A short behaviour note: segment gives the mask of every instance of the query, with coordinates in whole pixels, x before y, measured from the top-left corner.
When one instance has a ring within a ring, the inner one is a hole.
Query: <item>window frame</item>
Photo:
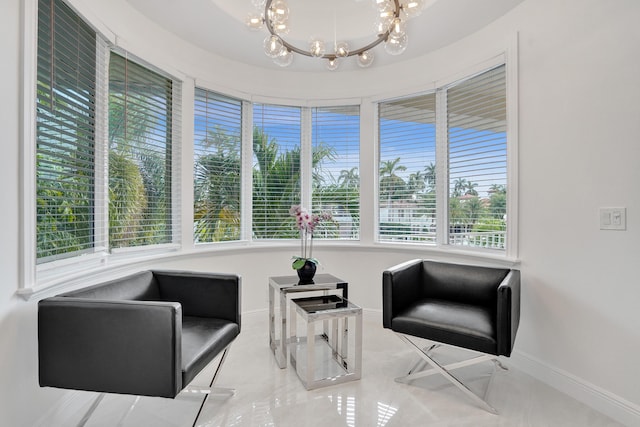
[[[464,71],[451,75],[445,79],[437,80],[422,90],[412,90],[403,94],[390,97],[377,97],[372,99],[375,112],[374,124],[375,130],[375,163],[376,167],[380,164],[379,103],[413,97],[429,93],[436,93],[436,111],[446,113],[446,92],[448,88],[499,66],[505,65],[507,139],[506,158],[507,164],[506,179],[509,190],[506,209],[507,227],[504,250],[476,247],[469,247],[449,244],[448,230],[449,226],[448,202],[449,198],[448,152],[447,129],[446,120],[437,120],[436,155],[436,244],[426,244],[419,242],[392,242],[381,239],[379,231],[380,218],[379,213],[380,202],[379,191],[379,172],[375,173],[373,222],[373,245],[392,248],[419,248],[429,253],[457,255],[485,259],[494,259],[504,261],[516,261],[518,254],[518,180],[517,161],[518,157],[517,84],[517,42],[513,42],[503,52]]]
[[[364,98],[314,100],[291,99],[285,100],[267,96],[253,95],[213,84],[201,84],[200,80],[184,75],[169,62],[150,67],[172,77],[176,83],[190,82],[173,98],[183,100],[182,107],[173,111],[174,120],[185,129],[175,126],[173,131],[187,141],[192,134],[188,127],[192,112],[188,104],[193,98],[193,85],[241,100],[243,112],[242,219],[244,240],[218,243],[195,249],[189,227],[192,223],[193,195],[188,193],[194,189],[189,185],[193,172],[190,168],[193,158],[190,144],[181,144],[173,149],[173,166],[182,169],[173,172],[172,193],[176,204],[174,225],[182,228],[167,247],[142,247],[138,250],[106,255],[102,252],[84,256],[79,260],[74,257],[46,264],[46,268],[36,269],[36,224],[35,125],[36,121],[35,106],[37,62],[37,40],[38,0],[24,0],[23,5],[23,31],[21,103],[20,185],[21,189],[20,260],[20,278],[17,293],[28,299],[55,289],[61,289],[80,284],[88,277],[109,276],[125,271],[135,262],[138,266],[164,258],[187,255],[195,252],[277,246],[289,247],[293,240],[259,242],[251,239],[251,159],[247,147],[251,148],[252,122],[252,103],[293,105],[306,108],[325,106],[358,105],[360,109],[360,228],[358,241],[336,240],[319,244],[338,247],[389,248],[403,252],[485,261],[510,262],[517,260],[518,217],[517,212],[518,201],[517,162],[518,157],[517,86],[517,37],[513,37],[507,46],[491,58],[461,72],[447,73],[445,78],[383,94],[369,95]],[[507,177],[510,192],[507,207],[509,222],[506,253],[491,253],[486,251],[408,243],[396,244],[382,243],[377,240],[377,174],[378,157],[377,113],[376,102],[434,90],[502,63],[507,66]],[[117,37],[84,7],[80,13],[73,7],[74,11],[104,39],[110,48],[119,48]],[[310,167],[303,167],[303,204],[307,193],[310,202]],[[101,140],[106,140],[106,135],[100,135]],[[134,58],[135,53],[127,52]],[[186,121],[180,120],[184,114]],[[448,70],[461,70],[457,67]]]
[[[173,92],[172,112],[171,189],[172,206],[171,210],[172,234],[170,243],[109,250],[104,244],[108,235],[108,176],[96,172],[94,181],[95,218],[93,228],[95,244],[91,251],[38,264],[36,253],[37,237],[36,199],[37,195],[36,175],[37,137],[36,132],[37,112],[38,23],[39,15],[38,0],[24,0],[23,5],[23,23],[24,31],[22,53],[23,84],[21,90],[21,135],[20,164],[21,210],[20,239],[21,245],[20,279],[16,293],[28,297],[55,286],[61,286],[60,282],[104,271],[107,266],[116,268],[156,256],[174,253],[180,248],[182,223],[182,201],[181,197],[182,173],[182,87],[184,79],[168,72],[166,68],[156,67],[117,45],[115,38],[106,28],[98,30],[92,21],[67,2],[61,1],[96,33],[96,68],[105,81],[98,82],[96,91],[95,146],[94,170],[106,170],[108,163],[108,105],[109,93],[108,58],[112,51],[128,58],[141,66],[172,80]]]

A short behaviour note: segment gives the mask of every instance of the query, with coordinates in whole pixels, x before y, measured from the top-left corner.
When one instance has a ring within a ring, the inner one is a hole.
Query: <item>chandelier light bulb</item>
[[[412,18],[420,15],[424,7],[424,0],[404,0],[401,4],[401,8],[402,10],[408,18]]]
[[[286,23],[288,19],[289,15],[289,9],[285,1],[281,0],[277,0],[272,2],[269,8],[268,12],[268,16],[271,22],[275,24]]]
[[[327,69],[331,71],[335,71],[338,67],[339,63],[338,62],[338,58],[330,58],[328,61],[327,65]]]
[[[288,34],[290,29],[287,23],[278,23],[276,24],[272,24],[272,27],[275,33],[279,35],[284,35]]]
[[[336,46],[335,53],[337,57],[347,57],[349,53],[349,47],[348,43],[344,42],[340,42],[336,44]]]
[[[246,20],[246,24],[249,29],[256,31],[262,29],[264,23],[264,19],[261,13],[254,12],[256,13],[250,13],[247,18]]]
[[[373,62],[374,58],[373,52],[369,51],[364,51],[358,55],[358,65],[363,68],[369,67]]]
[[[274,62],[278,65],[282,67],[286,67],[290,65],[293,61],[293,53],[284,47],[279,54],[274,58]]]
[[[404,34],[405,34],[405,26],[401,19],[399,18],[395,18],[392,22],[390,29],[390,35],[394,37],[399,37]]]
[[[392,22],[392,20],[390,19],[377,19],[374,26],[375,34],[380,35],[385,34],[389,29]]]
[[[402,53],[406,50],[408,43],[408,38],[405,32],[399,35],[394,35],[393,33],[389,35],[385,44],[385,49],[389,54],[394,55],[398,55]]]
[[[373,0],[373,4],[376,9],[380,11],[384,9],[392,9],[396,6],[393,0]]]
[[[314,57],[322,57],[325,53],[325,42],[319,39],[313,39],[310,44],[310,50],[309,48],[310,54]]]
[[[387,2],[382,5],[378,10],[378,15],[379,19],[383,21],[386,20],[390,20],[394,18],[396,10],[395,11],[395,6],[393,3],[389,3]]]
[[[274,35],[270,35],[265,39],[264,44],[264,50],[266,55],[272,58],[276,58],[281,52],[285,48],[281,40],[278,36]]]

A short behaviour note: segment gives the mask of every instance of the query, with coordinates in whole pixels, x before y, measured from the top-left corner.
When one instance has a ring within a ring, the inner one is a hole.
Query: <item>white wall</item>
[[[176,73],[233,93],[308,99],[373,97],[430,86],[431,82],[465,70],[501,51],[519,34],[519,244],[523,284],[521,324],[512,363],[631,425],[640,425],[640,368],[637,359],[640,349],[639,315],[640,285],[635,273],[640,237],[640,174],[637,164],[640,157],[640,83],[640,58],[637,53],[640,45],[640,2],[629,0],[529,0],[479,33],[430,55],[399,66],[372,68],[365,73],[324,73],[257,72],[189,47],[143,20],[122,1],[77,0],[72,3],[100,28],[117,35],[119,44],[158,66],[170,66]],[[3,202],[0,218],[5,225],[0,242],[0,413],[2,425],[29,426],[55,410],[69,393],[37,387],[36,326],[35,301],[25,302],[13,295],[18,286],[19,173],[20,37],[20,0],[2,0],[0,22],[4,35],[0,40],[3,56],[0,78],[3,99],[0,115],[3,145],[0,168]],[[287,273],[293,248],[254,249],[185,257],[162,263],[162,267],[237,272],[243,276],[243,309],[249,311],[266,308],[266,276]],[[317,254],[329,271],[351,281],[350,297],[367,308],[380,309],[380,271],[407,258],[435,255],[427,251],[390,250],[370,246],[343,248],[319,248]],[[628,230],[620,232],[598,230],[598,208],[602,206],[626,206]],[[374,146],[363,146],[363,157],[372,159]],[[363,207],[370,210],[372,203],[369,192],[364,194]],[[375,166],[362,170],[363,178],[373,178]],[[363,240],[370,243],[371,234],[366,231]],[[318,79],[318,84],[308,84],[308,78]],[[148,43],[160,36],[163,42]]]

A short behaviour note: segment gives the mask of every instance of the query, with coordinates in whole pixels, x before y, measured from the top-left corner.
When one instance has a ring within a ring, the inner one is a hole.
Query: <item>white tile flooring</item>
[[[403,375],[415,360],[414,354],[391,332],[382,328],[380,312],[364,311],[363,358],[363,375],[361,380],[306,392],[293,370],[278,368],[268,347],[267,311],[243,315],[242,333],[232,346],[217,385],[236,388],[235,396],[227,397],[214,395],[210,396],[199,418],[198,426],[205,427],[293,426],[297,427],[336,426],[354,427],[437,426],[572,427],[616,427],[621,425],[556,390],[513,368],[496,373],[487,399],[501,414],[493,415],[476,406],[454,386],[435,376],[418,380],[412,385],[396,383],[393,378]],[[201,397],[183,393],[175,399],[141,397],[137,402],[133,396],[107,395],[88,423],[87,427],[110,426],[144,427],[186,427],[192,425],[201,402]],[[480,390],[487,382],[494,365],[488,363],[461,371],[459,376],[480,378],[470,383],[471,387]],[[209,383],[216,362],[193,381],[201,386]],[[87,409],[87,404],[73,420],[67,420],[60,425],[75,425]],[[133,409],[122,419],[132,405]]]

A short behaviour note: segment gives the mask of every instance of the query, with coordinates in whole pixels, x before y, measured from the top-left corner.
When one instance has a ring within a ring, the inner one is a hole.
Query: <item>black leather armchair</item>
[[[41,386],[92,391],[173,398],[193,380],[197,374],[222,352],[221,365],[230,345],[239,334],[241,327],[241,281],[238,275],[161,271],[144,271],[130,276],[42,300],[38,304],[39,381]]]
[[[492,413],[496,410],[472,392],[448,371],[453,369],[488,360],[496,360],[496,356],[510,356],[518,328],[520,315],[520,274],[519,270],[453,264],[417,259],[395,266],[383,272],[383,326],[394,331],[406,342],[417,350],[423,360],[431,366],[432,370],[420,371],[415,366],[406,377],[398,378],[399,382],[410,382],[418,378],[436,373],[442,374],[483,407]],[[424,339],[440,344],[446,344],[486,354],[463,363],[459,362],[451,366],[443,366],[432,357],[431,352],[435,347],[425,350],[412,337]]]

